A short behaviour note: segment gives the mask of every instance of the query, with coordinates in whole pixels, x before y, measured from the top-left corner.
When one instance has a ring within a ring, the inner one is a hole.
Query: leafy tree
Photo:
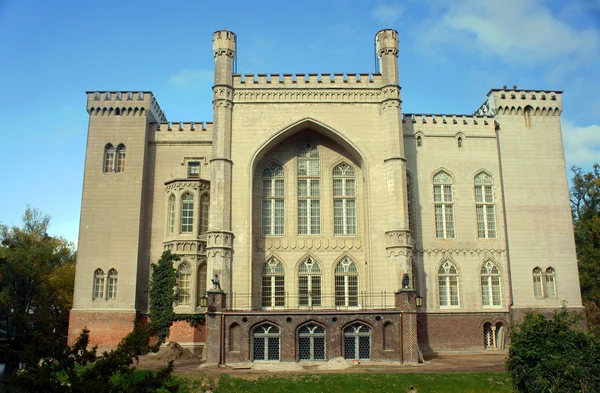
[[[169,335],[169,330],[175,318],[175,314],[173,311],[173,304],[175,301],[175,293],[174,289],[177,281],[177,273],[172,264],[179,260],[179,256],[166,249],[163,253],[157,264],[152,265],[152,279],[149,294],[150,309],[149,316],[149,328],[158,336],[158,345],[163,344]]]
[[[596,327],[587,331],[580,329],[581,315],[577,313],[570,313],[564,308],[555,312],[551,319],[547,319],[543,314],[531,312],[527,314],[522,322],[515,322],[511,327],[509,335],[512,340],[506,367],[511,374],[515,389],[520,392],[553,393],[596,392],[600,391],[600,331]]]

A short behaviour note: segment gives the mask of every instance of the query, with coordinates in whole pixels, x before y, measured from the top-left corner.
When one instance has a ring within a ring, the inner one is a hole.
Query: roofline
[[[487,94],[488,97],[492,92],[530,92],[549,93],[556,93],[561,94],[564,92],[561,90],[553,90],[533,89],[511,89],[508,88],[504,89],[491,89]]]

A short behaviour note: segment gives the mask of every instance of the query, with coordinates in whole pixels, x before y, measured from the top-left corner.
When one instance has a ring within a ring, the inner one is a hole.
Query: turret
[[[399,52],[399,44],[397,31],[390,29],[380,30],[376,35],[376,50],[380,63],[380,67],[384,84],[395,85],[399,85],[398,66],[397,59]]]
[[[236,34],[230,31],[224,30],[216,31],[213,35],[213,50],[215,61],[214,84],[232,86],[233,79],[233,65],[236,49]]]

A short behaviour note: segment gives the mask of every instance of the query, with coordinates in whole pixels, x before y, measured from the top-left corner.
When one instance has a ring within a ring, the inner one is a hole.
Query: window
[[[200,215],[200,223],[199,234],[205,234],[208,230],[209,224],[210,202],[210,198],[208,192],[202,195],[200,202],[200,206],[201,210]]]
[[[493,195],[493,180],[487,173],[482,172],[474,177],[475,196],[478,233],[478,238],[496,238],[495,213],[495,209]]]
[[[344,358],[347,360],[370,360],[371,340],[371,328],[361,323],[356,323],[348,326],[344,329]]]
[[[439,301],[440,307],[453,308],[459,307],[458,278],[458,273],[456,267],[449,261],[445,261],[440,267],[438,271],[439,295]]]
[[[458,148],[462,148],[463,146],[463,139],[462,137],[458,137],[457,140],[457,142]]]
[[[545,293],[545,297],[552,298],[556,297],[555,278],[555,272],[553,268],[550,267],[546,269],[545,276],[545,283],[544,287]]]
[[[408,219],[409,221],[409,229],[411,230],[413,238],[415,233],[413,228],[414,224],[413,209],[413,185],[412,176],[407,170],[406,174],[407,192]]]
[[[488,322],[484,324],[484,349],[492,349],[494,350],[502,347],[503,340],[504,330],[503,324],[499,322],[495,325]]]
[[[356,186],[355,171],[353,167],[345,163],[341,163],[333,169],[333,198],[334,212],[334,235],[356,235]]]
[[[297,153],[298,163],[298,235],[316,235],[320,234],[320,163],[319,152],[313,143],[307,142],[301,146]]]
[[[281,307],[285,306],[285,278],[284,276],[285,272],[281,263],[276,258],[272,258],[264,264],[262,275],[262,307],[268,308],[275,307]]]
[[[116,153],[116,172],[124,172],[125,167],[126,153],[126,149],[125,145],[120,144],[117,148]]]
[[[483,306],[501,306],[502,302],[501,297],[500,274],[496,265],[492,261],[487,261],[481,269],[481,279],[482,301]]]
[[[302,263],[299,268],[299,282],[298,286],[299,290],[299,305],[311,307],[316,306],[321,306],[321,269],[319,264],[310,257]]]
[[[171,194],[168,199],[167,210],[167,233],[169,234],[173,234],[174,232],[175,220],[175,195]]]
[[[191,298],[191,273],[192,273],[190,265],[185,262],[180,264],[178,268],[178,277],[177,281],[178,293],[177,300],[178,304],[185,305],[189,305]]]
[[[115,269],[111,269],[108,273],[108,280],[107,299],[116,299],[117,295],[118,273]]]
[[[102,269],[97,269],[94,273],[94,279],[93,298],[96,299],[104,298],[105,275]]]
[[[305,360],[311,361],[318,360],[325,360],[325,330],[324,328],[313,323],[311,323],[301,327],[298,331],[298,352],[300,361]]]
[[[534,295],[537,298],[553,298],[557,297],[556,292],[555,271],[552,267],[548,267],[544,273],[541,268],[537,267],[533,269],[533,273]]]
[[[422,147],[422,138],[421,136],[417,136],[416,141],[417,147]]]
[[[181,233],[193,233],[193,225],[194,205],[193,207],[194,198],[191,194],[187,193],[182,196],[181,209]]]
[[[276,361],[280,360],[280,331],[278,327],[274,325],[266,323],[255,328],[252,335],[253,339],[253,361]]]
[[[539,267],[535,267],[533,271],[534,296],[537,298],[543,298],[544,296],[543,285],[543,275],[542,271]]]
[[[436,225],[436,238],[455,238],[454,222],[454,218],[452,182],[452,178],[444,171],[440,171],[433,177],[434,189],[435,221]]]
[[[355,263],[348,258],[345,258],[337,264],[335,271],[335,301],[336,307],[358,307],[358,270]]]
[[[198,266],[197,283],[197,305],[200,305],[200,298],[206,295],[207,289],[207,265],[205,260]]]
[[[284,235],[284,175],[282,167],[276,163],[272,163],[267,167],[263,169],[262,176],[262,233],[265,235]]]
[[[524,118],[525,126],[529,128],[532,126],[532,118],[531,120],[532,114],[532,109],[530,106],[526,106],[524,110]]]
[[[200,163],[195,161],[190,161],[192,162],[188,162],[188,178],[199,178],[200,174]]]
[[[115,154],[114,147],[110,143],[105,146],[104,155],[104,159],[103,172],[107,173],[108,172],[112,172],[114,169],[114,158]]]

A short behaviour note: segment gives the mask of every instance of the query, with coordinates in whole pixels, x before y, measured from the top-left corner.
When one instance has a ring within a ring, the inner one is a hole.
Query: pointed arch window
[[[533,276],[534,296],[537,298],[544,298],[543,281],[544,279],[542,270],[538,267],[537,267],[533,269]]]
[[[306,142],[297,150],[298,173],[298,235],[316,235],[320,234],[320,156],[316,145],[311,142]]]
[[[189,305],[191,298],[191,281],[192,271],[191,266],[186,262],[184,262],[178,266],[178,272],[177,287],[178,291],[177,302],[181,305]]]
[[[440,171],[434,175],[433,182],[435,212],[436,232],[436,238],[455,238],[454,217],[454,210],[452,182],[452,178],[444,171]]]
[[[524,110],[524,117],[525,127],[530,128],[532,125],[532,113],[533,111],[531,106],[527,106]]]
[[[206,295],[207,289],[207,265],[205,260],[199,264],[197,276],[197,305],[200,305],[200,298]]]
[[[487,173],[482,172],[475,176],[474,181],[476,211],[478,234],[478,238],[496,238],[495,209],[493,191],[493,180]]]
[[[500,273],[498,268],[492,261],[487,261],[483,266],[481,270],[481,279],[482,301],[482,306],[501,306],[502,302],[501,297]]]
[[[175,195],[171,194],[168,199],[167,210],[167,232],[168,234],[172,234],[174,233],[175,221]]]
[[[101,269],[96,269],[94,273],[94,279],[93,298],[96,299],[104,298],[105,281],[105,277],[106,277],[103,270]]]
[[[306,361],[325,360],[325,329],[322,327],[313,323],[302,326],[298,331],[298,356],[300,361]]]
[[[548,267],[545,272],[544,291],[545,297],[552,298],[556,297],[555,275],[555,271],[552,267]]]
[[[334,221],[334,235],[356,235],[356,177],[354,168],[346,163],[341,163],[333,169],[333,189]]]
[[[440,307],[445,308],[457,308],[459,305],[459,289],[458,272],[455,266],[450,261],[446,261],[441,264],[438,270],[439,298]]]
[[[276,361],[280,360],[280,330],[277,326],[267,323],[266,323],[254,328],[252,335],[253,340],[252,359],[254,361]]]
[[[262,174],[262,233],[265,235],[284,235],[284,215],[285,211],[284,206],[284,173],[282,167],[276,163],[271,163],[268,167],[264,168]]]
[[[321,306],[321,287],[322,289],[321,281],[321,268],[318,262],[309,257],[299,267],[298,287],[299,291],[299,305],[302,306],[315,307]]]
[[[107,297],[107,299],[116,299],[117,295],[118,277],[118,273],[116,269],[111,269],[108,273]]]
[[[181,233],[192,233],[193,231],[194,201],[194,197],[189,193],[187,193],[182,196],[181,201]]]
[[[105,147],[104,151],[103,170],[105,173],[114,171],[114,163],[115,151],[113,145],[109,143]]]
[[[266,308],[279,307],[285,307],[285,271],[282,264],[275,258],[271,258],[264,264],[262,272],[262,307]]]
[[[200,203],[200,221],[199,234],[205,234],[208,230],[209,224],[210,204],[210,200],[209,193],[205,193],[201,196]]]
[[[422,147],[422,136],[418,135],[416,139],[416,143],[417,147]]]
[[[347,257],[338,263],[335,269],[335,301],[336,307],[358,307],[358,270],[356,264]]]
[[[344,358],[347,360],[370,360],[371,348],[371,328],[366,325],[360,323],[356,323],[346,327],[344,330]]]
[[[413,184],[412,175],[407,170],[406,174],[407,192],[407,203],[408,213],[409,229],[411,230],[413,238],[415,233],[414,230],[413,204]]]
[[[119,172],[124,172],[125,167],[126,155],[126,149],[125,145],[122,144],[117,147],[116,152],[116,164],[115,171],[121,173]]]

